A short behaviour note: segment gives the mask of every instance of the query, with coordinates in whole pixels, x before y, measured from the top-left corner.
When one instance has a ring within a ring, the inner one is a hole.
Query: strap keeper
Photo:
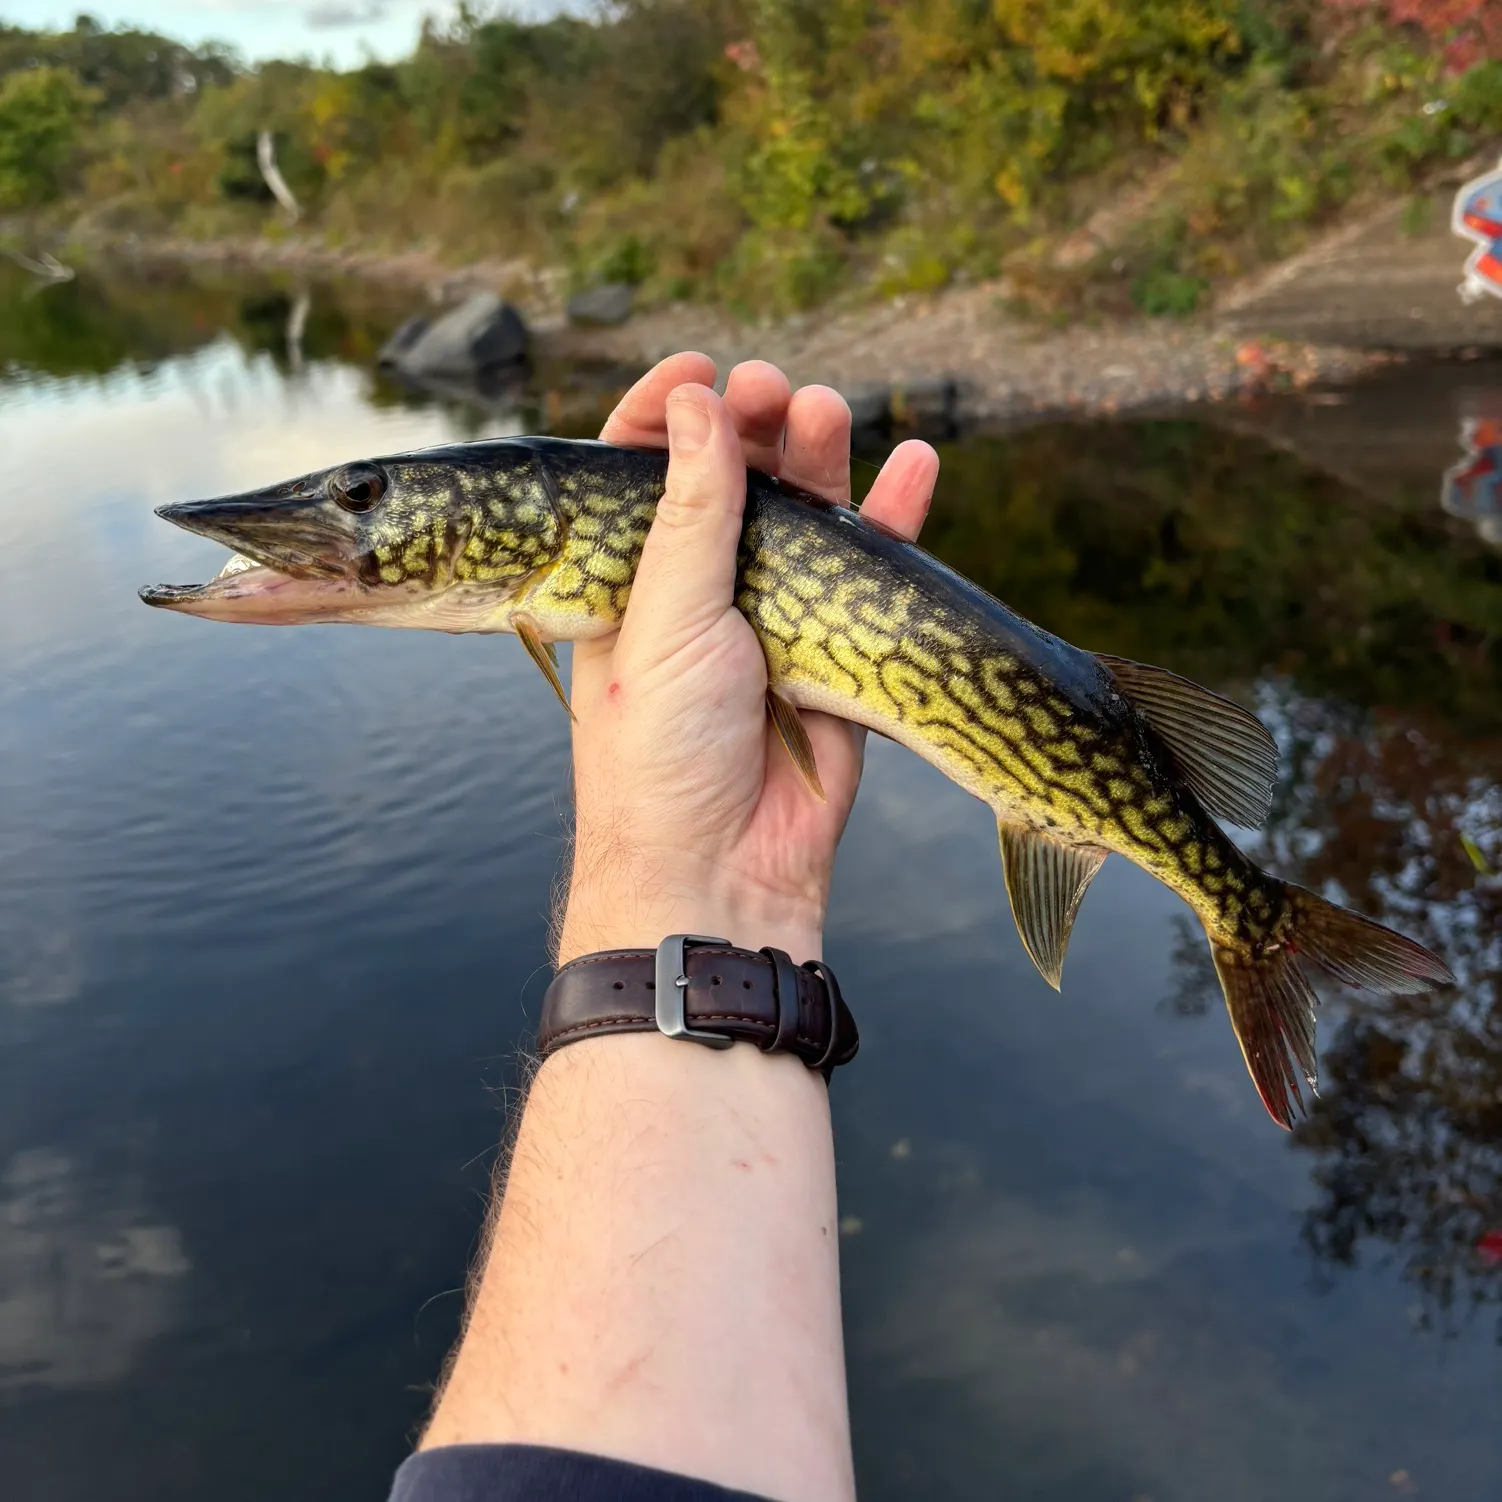
[[[769,945],[758,950],[772,962],[777,1019],[776,1031],[771,1041],[763,1046],[763,1051],[771,1053],[790,1052],[797,1035],[799,1019],[799,999],[798,970],[787,953]]]
[[[806,961],[803,968],[818,976],[824,981],[828,995],[829,1012],[828,1027],[828,1041],[822,1057],[810,1066],[823,1074],[828,1083],[832,1078],[839,1035],[840,1016],[843,1010],[842,993],[832,970],[820,960]]]

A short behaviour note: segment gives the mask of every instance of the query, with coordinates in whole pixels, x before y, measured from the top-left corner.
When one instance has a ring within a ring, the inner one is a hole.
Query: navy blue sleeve
[[[397,1471],[388,1502],[766,1502],[759,1498],[692,1478],[616,1460],[571,1451],[526,1445],[479,1444],[442,1447],[412,1455]]]

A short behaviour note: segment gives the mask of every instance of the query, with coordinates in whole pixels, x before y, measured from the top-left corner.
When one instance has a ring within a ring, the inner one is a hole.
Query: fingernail
[[[673,452],[687,454],[701,449],[709,437],[711,425],[709,414],[693,399],[681,399],[667,403],[666,416],[670,445]]]

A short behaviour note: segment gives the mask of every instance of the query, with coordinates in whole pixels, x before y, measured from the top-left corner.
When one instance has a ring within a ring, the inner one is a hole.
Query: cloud
[[[147,1344],[176,1325],[181,1309],[178,1289],[191,1270],[178,1229],[148,1220],[135,1184],[89,1173],[55,1147],[35,1147],[15,1153],[0,1177],[0,1396],[31,1388],[71,1389],[118,1382],[128,1375]]]
[[[307,8],[304,12],[304,19],[309,28],[318,30],[339,29],[375,24],[385,18],[388,10],[383,0],[357,0],[353,3],[346,3],[342,0],[325,0],[325,2]]]

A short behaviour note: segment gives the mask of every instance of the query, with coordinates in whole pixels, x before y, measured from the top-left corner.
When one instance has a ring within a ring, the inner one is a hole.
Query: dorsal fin
[[[1278,748],[1260,719],[1236,703],[1164,669],[1102,654],[1097,658],[1111,672],[1123,694],[1136,705],[1171,752],[1179,773],[1211,814],[1243,827],[1259,827],[1268,816],[1278,771]]]
[[[999,832],[1008,894],[1022,943],[1045,980],[1057,990],[1071,930],[1084,894],[1108,853],[1100,847],[1068,846],[1024,826],[1000,823]]]

